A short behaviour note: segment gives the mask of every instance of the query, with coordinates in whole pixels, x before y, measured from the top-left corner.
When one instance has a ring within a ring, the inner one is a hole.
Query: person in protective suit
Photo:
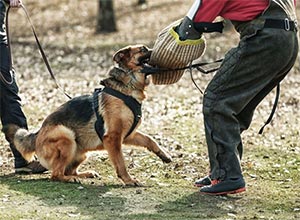
[[[185,66],[195,58],[193,57],[186,61],[187,54],[183,52],[189,47],[195,46],[196,42],[203,38],[203,33],[222,31],[222,24],[213,21],[219,16],[231,21],[240,36],[240,40],[238,46],[228,51],[220,67],[208,85],[204,93],[203,106],[204,123],[210,166],[210,174],[196,181],[195,185],[199,187],[202,194],[221,195],[237,193],[245,191],[246,185],[243,176],[240,162],[242,158],[243,148],[241,133],[249,127],[255,110],[258,105],[270,91],[280,83],[288,73],[295,63],[298,52],[297,23],[295,8],[296,0],[253,0],[249,1],[239,0],[232,1],[228,0],[213,1],[209,0],[196,0],[186,15],[179,23],[172,26],[171,31],[165,30],[160,33],[154,46],[150,61],[151,65],[174,67],[178,62]],[[182,74],[167,74],[163,73],[153,75],[155,84],[170,84],[178,81]],[[170,41],[166,40],[171,34],[174,38],[173,43],[178,47],[170,47]],[[202,53],[194,53],[190,47],[188,52],[199,57]],[[203,46],[203,42],[197,47]]]
[[[3,127],[2,131],[3,131],[7,139],[10,143],[10,147],[14,157],[14,161],[15,173],[42,173],[46,171],[46,169],[40,165],[39,161],[33,161],[28,163],[17,150],[11,140],[8,139],[7,131],[8,126],[13,124],[23,128],[27,128],[27,121],[25,116],[21,108],[20,99],[18,95],[18,87],[14,76],[15,72],[12,66],[11,56],[8,45],[7,38],[7,34],[5,28],[5,17],[8,4],[11,7],[18,7],[22,4],[21,0],[0,0],[0,114],[1,122]]]

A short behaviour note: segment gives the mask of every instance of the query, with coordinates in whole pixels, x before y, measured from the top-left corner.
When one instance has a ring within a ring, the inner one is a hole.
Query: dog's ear
[[[116,52],[113,57],[113,60],[119,64],[121,64],[122,62],[122,64],[127,62],[129,57],[130,57],[130,50],[132,50],[128,47],[129,48],[122,49]]]

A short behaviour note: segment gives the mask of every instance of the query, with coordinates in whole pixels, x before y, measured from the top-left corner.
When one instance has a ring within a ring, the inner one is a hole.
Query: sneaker
[[[245,191],[246,189],[245,185],[246,185],[244,180],[243,178],[239,178],[237,179],[233,179],[217,180],[213,180],[211,181],[211,185],[207,186],[203,186],[200,190],[201,195],[202,194],[217,195],[223,195],[239,193]]]
[[[15,168],[15,173],[18,174],[39,174],[43,173],[48,170],[42,166],[39,161],[33,161],[29,163],[23,167]]]
[[[197,187],[200,187],[207,186],[211,185],[211,181],[210,176],[206,176],[202,178],[198,180],[197,179],[194,185]]]

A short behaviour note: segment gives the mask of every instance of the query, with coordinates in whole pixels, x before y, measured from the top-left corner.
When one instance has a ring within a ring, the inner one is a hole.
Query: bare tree
[[[113,4],[113,0],[99,0],[99,8],[97,20],[97,24],[96,31],[97,33],[106,32],[113,32],[117,31],[115,16]]]
[[[138,5],[146,4],[146,0],[138,0]]]

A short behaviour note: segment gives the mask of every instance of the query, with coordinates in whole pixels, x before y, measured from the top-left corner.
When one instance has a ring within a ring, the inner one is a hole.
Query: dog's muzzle
[[[139,61],[138,65],[140,66],[144,64],[149,62],[152,52],[153,51],[149,49],[145,54],[146,55],[144,55],[140,57],[139,56],[138,63]]]

